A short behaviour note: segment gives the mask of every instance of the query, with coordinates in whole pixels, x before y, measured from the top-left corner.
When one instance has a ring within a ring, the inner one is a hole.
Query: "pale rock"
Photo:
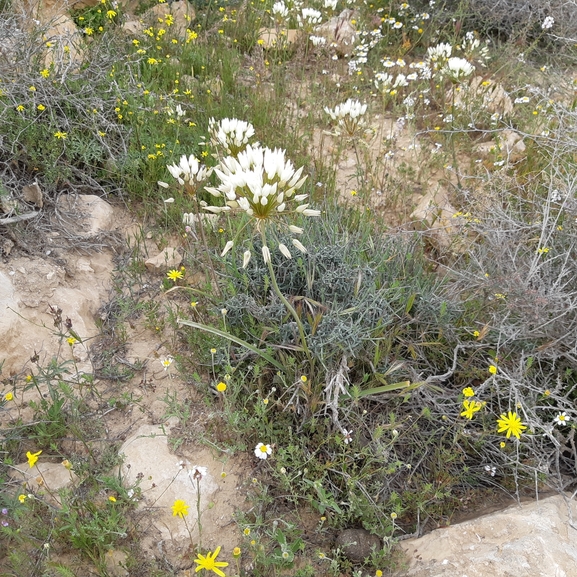
[[[44,67],[49,68],[52,66],[58,71],[69,69],[77,70],[84,57],[84,52],[83,48],[84,42],[83,36],[70,16],[66,14],[62,14],[55,18],[50,23],[50,28],[45,32],[43,36],[52,45],[46,49],[44,60]]]
[[[196,17],[194,7],[186,0],[179,0],[169,4],[167,3],[157,4],[145,12],[142,20],[154,22],[155,27],[159,25],[159,18],[164,20],[169,13],[174,19],[173,25],[167,27],[167,37],[177,37],[182,39],[186,38],[187,34],[186,30],[191,28],[191,23]]]
[[[442,250],[446,250],[450,248],[454,241],[455,236],[458,231],[454,217],[457,211],[450,203],[447,192],[441,188],[437,188],[422,196],[415,209],[410,217],[415,223],[417,227],[422,229],[437,248]]]
[[[74,235],[90,238],[95,236],[102,232],[109,231],[114,228],[114,210],[111,205],[101,198],[95,195],[61,195],[57,201],[57,206],[59,211],[67,213],[62,215],[68,232]]]
[[[38,183],[36,181],[30,185],[27,185],[22,188],[22,196],[25,201],[31,203],[40,208],[42,208],[43,204],[43,198],[42,191]]]
[[[481,108],[493,114],[496,113],[502,117],[511,115],[513,111],[513,103],[510,97],[501,84],[492,81],[487,86],[483,86],[484,78],[480,76],[475,76],[468,85],[460,85],[458,89],[454,88],[450,89],[447,94],[447,102],[453,102],[456,107],[462,109],[473,109],[477,110]]]
[[[354,12],[349,9],[345,9],[337,16],[333,17],[328,21],[315,28],[315,35],[325,37],[328,47],[336,51],[338,55],[343,56],[351,53],[357,41],[357,31],[352,22]]]
[[[30,468],[27,462],[23,463],[12,468],[10,472],[11,477],[26,486],[25,492],[28,491],[36,493],[43,496],[47,501],[54,505],[60,505],[58,491],[78,481],[78,478],[75,472],[64,467],[61,462],[57,463],[43,461],[44,452],[39,458],[34,467]]]
[[[300,34],[300,30],[294,29],[288,29],[278,30],[274,28],[261,28],[259,31],[259,41],[262,41],[263,48],[268,49],[290,45],[296,42]]]
[[[122,24],[122,28],[127,34],[134,35],[141,34],[145,28],[143,21],[138,19],[130,19]]]
[[[171,453],[168,442],[169,424],[165,422],[163,426],[143,424],[127,439],[119,450],[119,454],[125,456],[120,470],[126,487],[138,484],[143,496],[138,508],[154,511],[149,520],[151,526],[147,533],[149,541],[144,544],[144,549],[150,547],[155,553],[172,548],[171,557],[176,558],[178,550],[186,551],[192,540],[198,540],[197,514],[196,510],[198,500],[202,518],[202,542],[204,547],[209,549],[218,545],[223,533],[232,523],[235,506],[229,499],[236,494],[236,507],[238,507],[238,496],[236,490],[237,477],[231,472],[224,478],[219,477],[224,465],[215,460],[208,449],[202,449],[194,455],[194,462],[182,459]],[[187,522],[171,513],[175,500],[183,500],[189,506]],[[200,496],[197,490],[197,481],[193,476],[196,465],[207,468],[207,474],[199,480]]]
[[[526,146],[525,145],[522,137],[517,131],[507,129],[500,133],[499,142],[501,151],[508,161],[513,163],[517,162],[525,157]]]
[[[106,552],[104,560],[108,577],[129,577],[130,573],[126,568],[128,557],[127,553],[123,551],[113,549]]]
[[[577,518],[577,502],[559,495],[539,501],[515,505],[504,510],[456,525],[436,530],[420,538],[403,541],[399,544],[409,560],[408,570],[395,573],[396,577],[499,577],[574,577],[577,573],[577,527],[572,520]]]
[[[146,260],[145,265],[148,270],[152,272],[160,272],[162,273],[170,269],[176,269],[181,264],[182,258],[177,249],[173,247],[167,247],[157,255]]]

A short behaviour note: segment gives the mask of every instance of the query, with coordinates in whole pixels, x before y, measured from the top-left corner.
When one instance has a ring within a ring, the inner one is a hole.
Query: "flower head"
[[[470,387],[466,387],[462,392],[465,397],[469,398],[474,396],[475,394],[474,390]]]
[[[256,457],[260,459],[265,460],[269,457],[268,456],[272,454],[272,449],[270,445],[262,443],[258,443],[254,451]]]
[[[202,165],[198,159],[192,154],[188,157],[182,154],[179,164],[167,165],[167,168],[172,176],[178,181],[181,186],[185,186],[185,190],[190,194],[196,193],[197,184],[203,181],[209,176],[211,171],[206,166]]]
[[[216,390],[221,393],[226,391],[227,387],[226,383],[222,382],[219,382],[216,386]]]
[[[218,187],[207,187],[206,190],[215,197],[224,197],[226,206],[202,206],[205,210],[215,213],[234,211],[243,212],[253,218],[257,229],[262,232],[267,222],[275,220],[286,226],[286,220],[289,214],[301,214],[305,216],[319,216],[321,211],[310,209],[307,203],[301,204],[309,195],[296,193],[303,185],[307,177],[302,175],[303,167],[295,169],[291,161],[285,157],[285,150],[246,146],[245,150],[239,153],[236,158],[232,156],[225,157],[214,171],[221,181]],[[279,250],[285,257],[290,258],[290,252],[286,246],[279,244]],[[234,245],[234,241],[228,241],[221,255],[224,256]],[[263,249],[263,257],[267,263],[271,250],[265,245]],[[247,265],[250,259],[250,251],[245,251],[242,265]],[[289,225],[288,230],[295,235],[303,230]],[[293,245],[302,250],[302,244],[296,245],[293,239]]]
[[[181,518],[188,515],[188,506],[184,500],[176,500],[173,505],[172,508],[173,516],[178,516]]]
[[[507,415],[501,414],[499,419],[497,420],[498,428],[498,433],[505,432],[508,439],[513,434],[518,440],[520,437],[520,435],[527,427],[521,423],[520,417],[515,413],[509,411]]]
[[[235,547],[233,550],[233,557],[239,557],[241,554],[241,549],[239,547]]]
[[[254,125],[235,118],[225,118],[217,122],[213,117],[209,121],[208,130],[212,144],[218,148],[222,148],[227,155],[236,156],[246,148],[250,140],[255,135]]]
[[[465,59],[457,57],[450,57],[447,61],[441,72],[455,82],[459,82],[472,74],[475,69],[475,66]]]
[[[9,392],[4,395],[4,400],[7,401],[12,401],[14,397],[13,393],[11,392]]]
[[[193,561],[198,564],[195,570],[196,573],[202,569],[212,571],[221,577],[226,577],[225,574],[218,568],[228,566],[228,562],[221,562],[215,561],[220,551],[221,547],[220,546],[213,552],[215,553],[208,552],[206,556],[201,555],[203,554],[198,554],[197,558]]]
[[[497,372],[497,367],[494,365],[490,365],[488,369],[489,373],[492,373],[490,374],[495,375]]]
[[[66,132],[58,131],[54,133],[54,136],[58,139],[65,139],[67,138],[67,134]]]
[[[554,422],[555,423],[559,425],[563,425],[567,424],[570,420],[570,416],[567,416],[566,412],[561,412],[555,417]]]
[[[472,401],[466,400],[462,402],[464,410],[459,414],[469,419],[472,419],[475,413],[481,409],[483,405],[480,401]]]
[[[180,270],[173,269],[168,272],[166,276],[167,276],[167,278],[176,282],[176,280],[184,278],[183,277],[183,272]]]
[[[354,135],[362,124],[363,122],[362,116],[366,113],[367,108],[367,104],[362,104],[357,100],[349,99],[345,102],[336,106],[334,110],[327,107],[324,110],[332,119],[337,121],[339,127],[344,128],[345,132],[350,136]]]
[[[20,503],[24,503],[27,497],[26,495],[22,494],[20,494],[18,498],[18,499]]]
[[[34,467],[34,466],[38,460],[39,456],[42,452],[42,450],[39,451],[35,453],[31,453],[29,450],[26,454],[28,461],[29,466],[30,468]]]
[[[544,20],[541,26],[542,26],[542,29],[545,30],[552,28],[552,27],[554,24],[554,18],[550,16],[547,16]]]
[[[161,360],[161,363],[165,371],[168,370],[174,359],[173,358],[169,356]]]

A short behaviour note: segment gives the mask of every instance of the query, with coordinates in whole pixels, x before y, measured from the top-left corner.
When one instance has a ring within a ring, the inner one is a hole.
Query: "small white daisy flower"
[[[260,459],[267,460],[268,456],[272,454],[272,449],[270,445],[262,443],[258,443],[254,451],[256,457]]]

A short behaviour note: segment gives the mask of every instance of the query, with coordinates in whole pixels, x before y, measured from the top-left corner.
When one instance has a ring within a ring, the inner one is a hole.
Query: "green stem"
[[[267,262],[272,285],[275,292],[295,320],[300,334],[301,345],[310,363],[312,363],[312,357],[308,347],[304,330],[301,320],[294,308],[282,293],[278,285],[270,258]],[[263,247],[267,245],[265,228],[263,226],[261,233]]]

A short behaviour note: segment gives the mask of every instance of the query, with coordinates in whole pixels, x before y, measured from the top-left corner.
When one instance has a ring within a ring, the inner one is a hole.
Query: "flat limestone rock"
[[[408,558],[409,568],[404,572],[396,573],[396,577],[574,577],[577,573],[577,522],[571,525],[570,518],[577,520],[577,503],[559,495],[542,500],[509,507],[501,511],[449,527],[436,530],[420,538],[401,542],[401,546]]]

